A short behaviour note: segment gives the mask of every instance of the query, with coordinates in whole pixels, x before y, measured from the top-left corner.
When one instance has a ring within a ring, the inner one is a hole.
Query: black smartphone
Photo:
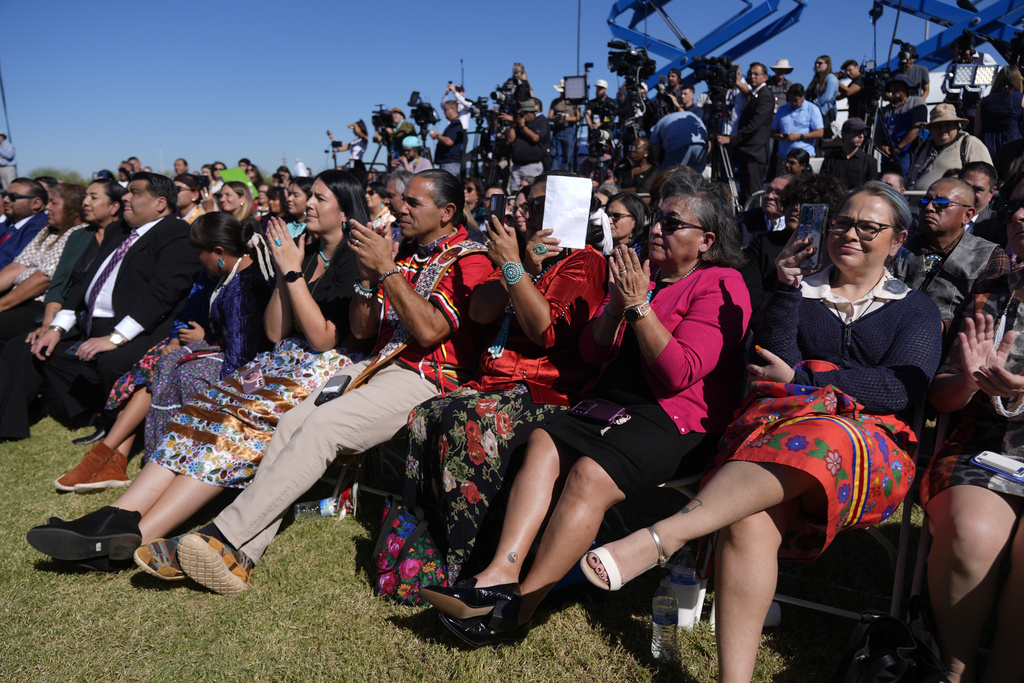
[[[319,406],[343,394],[345,390],[351,382],[352,377],[348,375],[334,375],[324,386],[314,403],[315,406]]]
[[[827,228],[829,211],[827,204],[802,204],[800,211],[799,224],[797,230],[798,239],[810,238],[809,246],[815,250],[801,265],[802,268],[817,270],[822,266],[822,251],[825,240],[825,232]]]
[[[210,178],[204,175],[195,176],[200,189],[205,189],[210,187]]]
[[[495,194],[490,197],[488,208],[488,225],[490,222],[490,216],[497,216],[500,222],[504,224],[506,216],[506,207],[508,196],[504,194]]]

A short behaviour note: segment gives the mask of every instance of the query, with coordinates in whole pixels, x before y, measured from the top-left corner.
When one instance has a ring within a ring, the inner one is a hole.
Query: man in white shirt
[[[100,250],[90,267],[72,289],[49,329],[33,345],[7,344],[0,358],[0,438],[17,439],[29,437],[28,403],[37,395],[45,376],[70,417],[101,409],[114,382],[170,331],[171,326],[200,270],[198,258],[188,239],[188,225],[176,217],[177,188],[164,176],[140,171],[133,178],[124,199],[124,222],[111,224]]]

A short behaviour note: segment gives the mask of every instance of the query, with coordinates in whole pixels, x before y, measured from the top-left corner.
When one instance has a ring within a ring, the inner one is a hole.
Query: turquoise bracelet
[[[525,270],[521,263],[513,262],[506,262],[501,267],[502,273],[506,283],[510,286],[517,284],[525,273]]]

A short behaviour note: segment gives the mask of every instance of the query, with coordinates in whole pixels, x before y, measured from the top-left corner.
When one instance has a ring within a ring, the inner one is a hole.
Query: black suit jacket
[[[737,122],[736,129],[730,139],[734,150],[759,159],[763,163],[767,163],[769,153],[768,144],[771,132],[771,125],[775,110],[775,103],[774,94],[765,85],[755,94],[748,94],[744,101],[744,106]]]
[[[979,214],[975,221],[971,233],[977,236],[997,244],[1004,248],[1007,246],[1007,234],[1006,225],[998,220],[990,204]]]
[[[161,220],[133,243],[123,260],[116,277],[112,298],[115,323],[129,315],[145,329],[140,336],[156,341],[166,335],[173,320],[182,307],[201,268],[195,251],[188,239],[188,224],[177,217],[169,216]],[[131,228],[122,222],[108,226],[100,251],[82,278],[74,284],[64,305],[64,309],[75,309],[80,315],[85,312],[87,290],[107,256],[114,251],[129,235]]]

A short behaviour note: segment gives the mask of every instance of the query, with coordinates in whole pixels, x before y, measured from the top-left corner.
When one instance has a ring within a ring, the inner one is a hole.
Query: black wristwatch
[[[298,271],[291,271],[283,275],[284,280],[288,283],[293,283],[302,277],[302,273]]]

